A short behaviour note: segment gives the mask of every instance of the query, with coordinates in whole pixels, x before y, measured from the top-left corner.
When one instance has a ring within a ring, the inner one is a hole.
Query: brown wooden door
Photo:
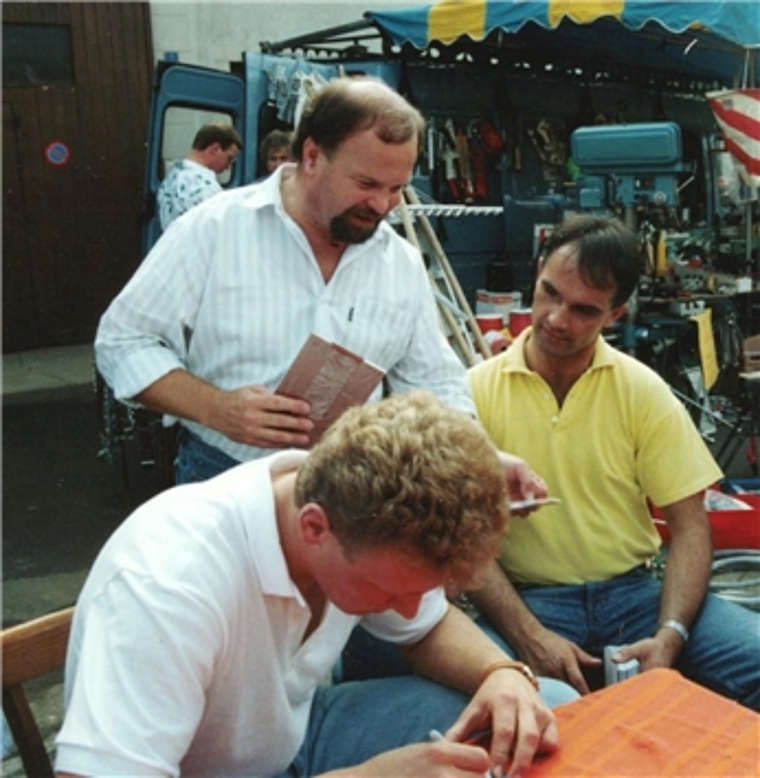
[[[100,314],[130,276],[141,259],[141,227],[146,145],[153,57],[148,3],[105,2],[101,3],[3,3],[3,346],[5,352],[92,341]]]

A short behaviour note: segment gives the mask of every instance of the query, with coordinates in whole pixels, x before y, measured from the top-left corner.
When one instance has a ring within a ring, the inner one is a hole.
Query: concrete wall
[[[239,60],[242,51],[259,51],[261,41],[276,41],[307,34],[325,28],[360,21],[365,11],[422,5],[425,0],[380,0],[376,2],[357,0],[335,0],[328,2],[321,0],[242,0],[236,2],[184,2],[180,0],[151,0],[151,12],[154,46],[157,59],[163,58],[165,52],[177,52],[180,61],[226,70],[230,61]]]
[[[179,0],[151,0],[150,9],[155,63],[171,51],[183,63],[228,71],[231,62],[240,60],[243,51],[260,51],[261,41],[274,42],[312,33],[319,30],[360,21],[365,11],[419,5],[425,0],[367,0],[367,5],[361,0],[253,0],[190,2]],[[225,115],[173,106],[168,112],[162,150],[165,170],[176,160],[186,155],[190,140],[199,127],[210,121],[228,121]],[[222,183],[229,179],[227,173],[219,176]]]

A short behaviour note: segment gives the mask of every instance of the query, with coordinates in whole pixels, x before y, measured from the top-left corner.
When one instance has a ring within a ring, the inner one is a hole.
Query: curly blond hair
[[[430,393],[417,391],[388,398],[378,403],[348,409],[310,452],[297,475],[295,498],[299,507],[311,502],[319,504],[328,515],[332,530],[348,555],[375,547],[393,547],[445,573],[454,587],[471,583],[486,563],[498,553],[499,540],[506,527],[509,511],[505,474],[493,444],[477,421],[459,411],[448,408]]]

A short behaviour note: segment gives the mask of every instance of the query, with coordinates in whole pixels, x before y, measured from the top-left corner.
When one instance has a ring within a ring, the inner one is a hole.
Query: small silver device
[[[638,659],[631,659],[624,662],[616,662],[612,660],[612,655],[621,648],[619,646],[606,646],[604,650],[604,664],[605,686],[610,686],[621,681],[635,676],[640,673],[640,663]]]

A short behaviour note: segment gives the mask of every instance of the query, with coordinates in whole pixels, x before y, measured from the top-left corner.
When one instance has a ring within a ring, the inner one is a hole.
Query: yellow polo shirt
[[[531,329],[527,329],[505,353],[476,365],[469,372],[470,384],[479,417],[497,447],[524,458],[546,481],[550,495],[561,498],[561,504],[544,507],[526,519],[515,517],[503,541],[500,562],[513,582],[545,584],[572,584],[609,579],[642,564],[657,553],[660,541],[646,504],[647,496],[657,505],[667,505],[704,489],[723,476],[682,404],[674,396],[665,382],[650,368],[599,339],[591,367],[576,382],[560,408],[548,384],[525,365],[524,346]]]

